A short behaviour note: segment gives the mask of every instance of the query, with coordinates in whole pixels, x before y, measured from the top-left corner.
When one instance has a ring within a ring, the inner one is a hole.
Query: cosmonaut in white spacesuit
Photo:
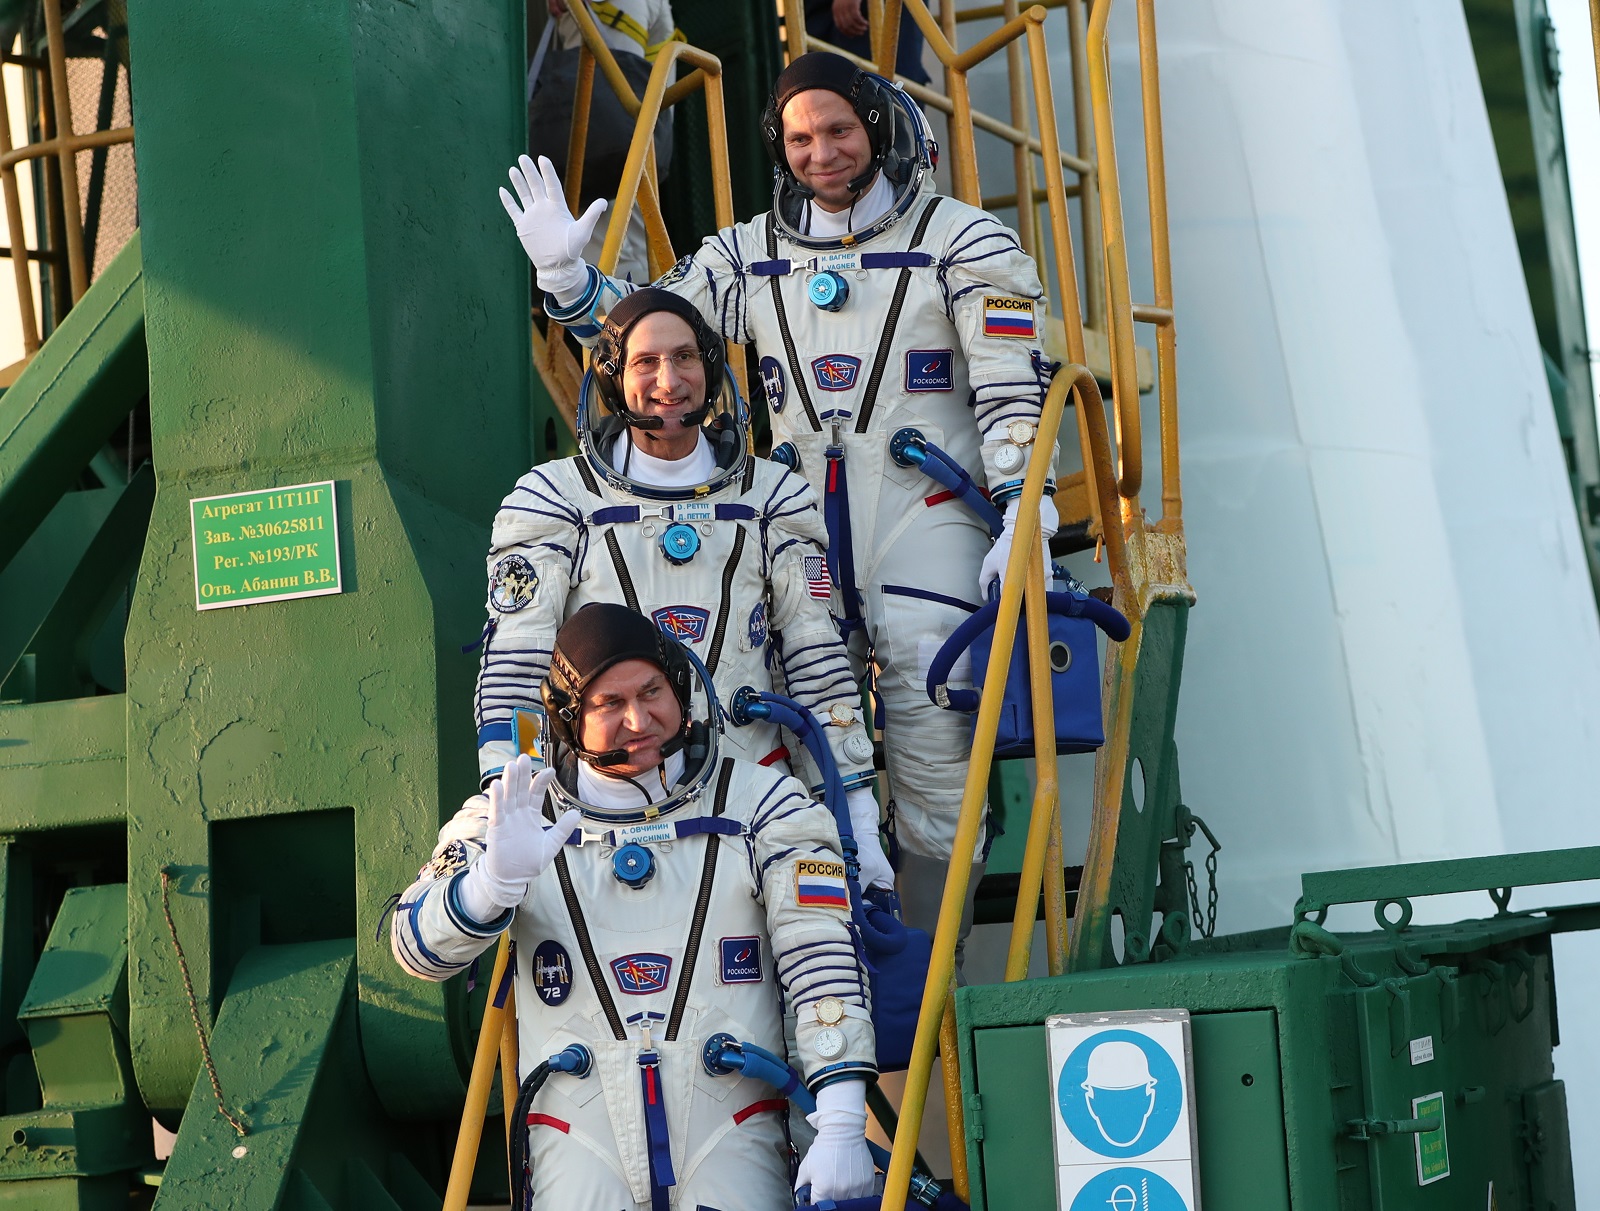
[[[787,1103],[770,1087],[738,1073],[713,1077],[701,1060],[706,1042],[719,1032],[784,1055],[786,1009],[795,1019],[792,1055],[818,1105],[808,1119],[817,1132],[793,1184],[811,1184],[813,1201],[870,1195],[874,1168],[864,1139],[866,1082],[876,1074],[866,978],[848,928],[849,902],[837,831],[828,813],[790,776],[718,752],[718,729],[705,723],[714,700],[683,646],[624,605],[596,604],[577,611],[558,632],[543,695],[549,721],[544,771],[522,755],[442,828],[432,859],[401,897],[390,930],[395,957],[414,976],[442,981],[464,968],[509,926],[515,946],[515,999],[523,1079],[543,1059],[578,1043],[593,1056],[587,1075],[553,1074],[527,1105],[529,1173],[536,1211],[778,1211],[791,1207]]]
[[[1039,451],[1033,440],[1051,368],[1040,347],[1044,305],[1036,267],[1010,230],[985,212],[934,192],[935,147],[921,111],[899,88],[835,55],[815,51],[797,58],[779,77],[761,126],[778,169],[772,211],[713,235],[656,283],[689,298],[729,340],[755,343],[777,448],[823,496],[837,614],[858,668],[876,665],[896,834],[904,857],[899,888],[907,922],[932,930],[953,844],[970,743],[970,721],[932,705],[923,686],[930,659],[957,624],[976,608],[1006,563],[1024,476]],[[546,312],[588,342],[629,284],[600,276],[579,254],[599,212],[572,220],[553,169],[523,160],[501,196],[546,292]],[[888,455],[891,435],[909,425],[955,458],[1004,512],[1006,528],[997,542],[958,500]],[[1040,513],[1044,539],[1055,531],[1054,504],[1046,500]]]
[[[488,782],[515,753],[514,712],[537,704],[552,639],[561,622],[592,601],[617,602],[641,611],[693,651],[707,667],[724,704],[740,686],[781,690],[807,707],[824,727],[847,790],[865,885],[892,886],[894,876],[876,838],[878,808],[873,792],[872,744],[863,726],[857,684],[829,612],[830,579],[823,553],[827,535],[811,486],[786,468],[748,453],[747,418],[727,366],[723,342],[689,301],[665,290],[643,289],[614,306],[602,329],[579,407],[580,454],[530,469],[504,501],[495,520],[489,561],[489,615],[476,696],[481,776]],[[776,724],[760,721],[726,729],[728,751],[759,763],[781,762],[787,752]],[[820,787],[820,776],[799,744],[788,756],[804,780]]]

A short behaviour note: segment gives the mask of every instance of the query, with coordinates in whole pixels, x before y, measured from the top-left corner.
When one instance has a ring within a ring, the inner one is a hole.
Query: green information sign
[[[324,482],[193,499],[191,509],[197,609],[204,610],[286,599],[342,593],[333,481]]]
[[[1449,1176],[1450,1168],[1447,1145],[1444,1095],[1440,1092],[1412,1099],[1412,1118],[1436,1118],[1440,1125],[1437,1130],[1418,1133],[1414,1136],[1418,1185],[1426,1185]]]

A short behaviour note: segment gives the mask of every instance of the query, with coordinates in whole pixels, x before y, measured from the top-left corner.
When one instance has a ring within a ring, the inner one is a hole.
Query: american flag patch
[[[825,601],[831,600],[832,584],[825,557],[821,555],[809,555],[803,557],[803,568],[810,597]]]
[[[823,860],[798,860],[795,865],[795,885],[796,903],[801,906],[819,906],[848,910],[850,906],[845,867],[842,862]]]
[[[1036,327],[1033,300],[1001,296],[984,296],[984,335],[992,337],[1008,337],[1032,340],[1036,334]]]

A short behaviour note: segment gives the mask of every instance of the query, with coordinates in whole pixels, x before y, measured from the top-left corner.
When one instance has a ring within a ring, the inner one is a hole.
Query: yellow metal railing
[[[594,78],[597,69],[636,124],[614,203],[609,212],[604,243],[597,267],[602,274],[614,271],[636,202],[646,229],[649,274],[654,279],[676,260],[662,213],[654,143],[655,124],[662,112],[698,90],[705,94],[715,220],[720,228],[734,222],[721,63],[716,56],[682,41],[667,41],[658,51],[642,98],[634,93],[586,5],[574,3],[567,8],[579,30],[581,41],[564,186],[569,207],[576,214],[581,193],[583,163]],[[563,326],[551,320],[543,334],[533,330],[534,363],[569,429],[576,436],[575,415],[582,368],[566,345]],[[729,361],[742,391],[748,396],[743,359],[730,354]],[[674,67],[680,61],[692,69],[683,79],[673,82]]]
[[[19,66],[40,76],[38,122],[43,138],[18,148],[12,145],[10,105],[0,82],[0,186],[9,234],[9,247],[1,250],[12,262],[25,355],[19,363],[0,371],[0,386],[8,385],[40,347],[42,341],[28,262],[48,263],[59,269],[64,252],[67,269],[66,289],[58,292],[56,319],[80,299],[87,288],[92,267],[87,264],[81,218],[76,153],[133,141],[132,126],[75,134],[66,66],[66,49],[60,0],[42,0],[47,46],[45,59],[7,52],[0,53],[0,66]],[[44,210],[50,239],[28,249],[24,235],[22,204],[16,169],[20,162],[46,160]]]
[[[951,1077],[956,1064],[953,1031],[946,1020],[954,974],[954,954],[971,868],[964,862],[953,862],[945,886],[883,1199],[885,1206],[902,1206],[907,1194],[936,1048],[944,1034],[943,1054],[956,1192],[969,1201],[964,1133],[959,1125],[959,1079]],[[1033,683],[1037,727],[1053,723],[1045,642],[1040,641],[1044,605],[1038,519],[1049,462],[1041,457],[1030,462],[1017,515],[1017,529],[1004,573],[989,667],[1009,668],[1026,578],[1030,600],[1030,672]],[[1076,393],[1078,414],[1088,418],[1090,450],[1108,517],[1116,514],[1110,495],[1113,478],[1104,408],[1093,372],[1081,365],[1069,365],[1057,372],[1043,404],[1037,439],[1044,449],[1057,438],[1069,393]],[[991,768],[1005,679],[991,676],[983,686],[953,850],[957,855],[975,852]],[[1049,801],[1036,796],[1027,847],[1036,864],[1024,864],[1024,880],[1031,880],[1036,904],[1047,846],[1040,836],[1058,830],[1058,807],[1052,789]],[[1125,587],[1127,568],[1121,533],[1112,526],[1105,544],[1114,581]],[[1014,923],[1008,977],[1019,953],[1020,920]],[[1046,780],[1051,761],[1036,762]],[[1030,910],[1025,931],[1032,932]]]
[[[950,115],[952,191],[962,200],[982,206],[975,145],[975,128],[1011,140],[1019,224],[1036,251],[1043,244],[1029,211],[1041,176],[1053,256],[1043,277],[1054,288],[1069,362],[1052,384],[1041,417],[1039,441],[1047,449],[1056,439],[1069,392],[1076,393],[1082,477],[1064,477],[1056,502],[1076,490],[1090,515],[1090,532],[1104,542],[1116,602],[1135,627],[1130,642],[1111,646],[1105,682],[1108,742],[1097,758],[1095,812],[1077,914],[1106,899],[1129,749],[1133,680],[1142,616],[1156,597],[1171,592],[1190,595],[1184,570],[1178,444],[1174,330],[1153,0],[1136,0],[1154,294],[1151,303],[1134,303],[1129,276],[1113,128],[1105,34],[1112,0],[1097,0],[1085,24],[1082,0],[1067,0],[1078,148],[1086,148],[1085,109],[1094,130],[1093,163],[1064,155],[1059,148],[1041,4],[1020,11],[1015,0],[961,14],[946,0],[936,21],[923,0],[869,0],[875,59],[885,75],[894,62],[902,13],[914,21],[945,70],[947,102],[934,105]],[[884,1196],[885,1205],[898,1206],[906,1195],[937,1046],[942,1053],[954,1185],[959,1196],[970,1199],[953,1011],[954,949],[971,869],[954,862],[947,881]],[[1038,760],[1035,794],[1006,966],[1006,980],[1024,979],[1029,965],[1034,913],[1044,890],[1050,972],[1071,968],[1074,936],[1065,919],[1056,763]],[[1038,459],[1030,469],[1018,513],[1019,528],[1004,579],[990,668],[1008,668],[1018,618],[1026,605],[1036,735],[1052,736],[1043,571],[1034,529],[1047,463]],[[1164,517],[1148,526],[1139,500],[1144,465],[1135,323],[1157,326],[1156,379]],[[980,826],[1004,681],[991,677],[982,694],[954,853],[972,852]],[[1003,49],[1007,55],[1012,123],[980,122],[971,110],[968,72]],[[1117,442],[1113,463],[1103,401],[1086,353],[1085,318],[1104,322]],[[1074,263],[1067,198],[1079,195],[1085,234],[1084,298]],[[981,15],[1004,23],[964,51],[954,46],[957,23]],[[1028,133],[1020,74],[1022,38],[1026,40],[1039,136]],[[788,12],[791,52],[817,44],[805,38],[799,14]],[[1079,175],[1069,190],[1064,171]]]

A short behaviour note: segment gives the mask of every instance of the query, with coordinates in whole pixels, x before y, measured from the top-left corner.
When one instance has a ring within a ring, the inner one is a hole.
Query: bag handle
[[[955,661],[966,652],[984,631],[993,626],[998,615],[999,599],[997,595],[961,623],[940,648],[930,665],[926,680],[926,691],[931,701],[944,709],[966,713],[977,712],[981,694],[976,690],[948,690],[946,684]],[[1131,632],[1131,624],[1121,612],[1091,596],[1067,592],[1047,592],[1045,596],[1049,615],[1087,618],[1116,643],[1126,640]]]

